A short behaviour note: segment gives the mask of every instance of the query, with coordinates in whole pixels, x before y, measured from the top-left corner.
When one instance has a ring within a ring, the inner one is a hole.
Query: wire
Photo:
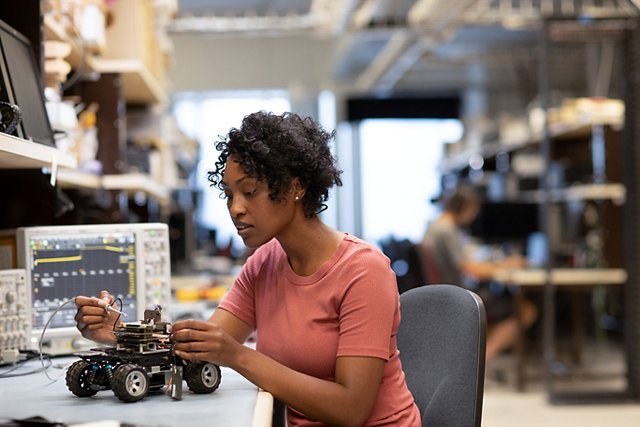
[[[75,302],[75,297],[61,304],[51,315],[45,325],[42,331],[39,342],[39,352],[37,353],[30,351],[31,355],[27,357],[24,361],[17,362],[15,366],[5,372],[0,373],[0,378],[7,378],[30,375],[35,373],[44,372],[48,379],[53,382],[58,381],[64,373],[64,369],[70,366],[72,363],[65,365],[55,365],[51,360],[42,350],[43,341],[45,333],[51,321],[60,309],[72,302]],[[41,367],[31,371],[17,374],[10,374],[28,362],[39,357],[41,363]],[[52,367],[63,370],[57,378],[51,378],[47,370]],[[121,298],[116,298],[114,302],[120,301],[120,311],[122,311],[123,305]],[[121,316],[119,314],[115,323],[114,328]],[[45,356],[48,363],[45,367]]]
[[[68,89],[76,83],[82,76],[86,70],[87,60],[87,50],[81,35],[78,29],[75,25],[71,25],[78,38],[78,42],[82,50],[81,55],[81,59],[80,63],[78,67],[71,77],[62,85],[62,90],[64,91]]]
[[[123,310],[123,302],[121,298],[119,297],[115,299],[114,302],[115,303],[119,301],[120,303],[119,311],[122,312]],[[118,316],[115,321],[113,327],[114,331],[121,317],[121,314],[118,314]]]
[[[34,354],[25,360],[19,362],[13,367],[5,372],[0,373],[0,378],[10,378],[30,375],[36,373],[42,372],[44,369],[48,369],[49,367],[54,366],[51,360],[48,356],[47,359],[48,365],[45,367],[47,368],[41,367],[31,371],[12,374],[11,373],[22,367],[28,362],[38,358],[38,354]]]
[[[37,372],[44,371],[46,376],[50,381],[55,382],[59,380],[63,376],[64,371],[60,373],[58,377],[54,379],[49,376],[47,369],[50,367],[58,368],[63,370],[73,363],[62,366],[54,365],[49,359],[49,365],[45,368],[42,349],[42,345],[44,336],[47,329],[51,321],[60,309],[72,302],[75,302],[75,297],[66,301],[57,308],[52,314],[45,325],[41,334],[39,342],[39,354],[42,366]],[[120,312],[123,308],[123,302],[120,298],[116,298],[114,302],[120,301]],[[114,324],[114,328],[121,316],[120,314],[119,314]],[[35,371],[30,373],[35,373]]]
[[[70,303],[75,301],[75,297],[71,299],[66,301],[57,308],[52,314],[45,325],[42,332],[39,342],[39,352],[40,360],[42,365],[42,369],[47,377],[50,381],[55,382],[61,378],[62,374],[57,377],[59,378],[54,379],[50,377],[47,371],[47,367],[45,367],[42,349],[42,346],[44,335],[51,321],[60,309]]]

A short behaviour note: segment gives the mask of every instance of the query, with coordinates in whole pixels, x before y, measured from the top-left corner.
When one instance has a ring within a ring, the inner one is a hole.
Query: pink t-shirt
[[[260,247],[248,260],[220,307],[230,312],[257,330],[257,350],[291,369],[329,381],[335,381],[336,358],[340,356],[364,356],[380,358],[386,361],[382,380],[374,407],[365,426],[404,426],[421,427],[420,414],[406,385],[396,344],[396,334],[400,321],[399,299],[395,276],[386,257],[376,247],[347,234],[333,256],[314,275],[303,277],[294,273],[290,266],[285,252],[275,239]],[[315,426],[322,425],[289,408],[288,419],[290,426]]]

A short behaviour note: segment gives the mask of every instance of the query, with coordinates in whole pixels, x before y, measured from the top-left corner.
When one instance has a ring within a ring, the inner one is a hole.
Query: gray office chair
[[[481,299],[473,293],[460,287],[451,285],[430,285],[413,289],[401,295],[401,322],[397,335],[397,343],[407,384],[421,413],[423,426],[454,427],[480,427],[481,423],[484,385],[486,337],[486,313]]]

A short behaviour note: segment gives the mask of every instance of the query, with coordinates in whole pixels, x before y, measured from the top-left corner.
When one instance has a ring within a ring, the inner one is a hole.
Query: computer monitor
[[[18,105],[22,113],[22,122],[13,133],[16,136],[54,147],[55,143],[52,130],[45,107],[44,90],[41,84],[38,71],[29,40],[4,22],[0,20],[0,101],[7,102],[14,105]]]
[[[472,236],[477,237],[487,242],[521,241],[525,242],[529,235],[540,230],[539,217],[539,205],[534,203],[484,203],[478,216],[469,227],[469,231]]]
[[[32,343],[36,349],[45,324],[50,321],[43,340],[43,351],[52,354],[67,354],[86,348],[95,347],[95,343],[82,339],[76,327],[75,316],[77,308],[73,303],[67,304],[53,316],[54,312],[63,303],[78,295],[97,297],[101,290],[108,290],[113,296],[122,300],[122,311],[128,315],[123,321],[137,321],[143,318],[144,310],[161,305],[165,316],[170,317],[170,267],[168,229],[167,224],[121,224],[66,226],[50,226],[17,228],[18,265],[26,270],[32,311]]]

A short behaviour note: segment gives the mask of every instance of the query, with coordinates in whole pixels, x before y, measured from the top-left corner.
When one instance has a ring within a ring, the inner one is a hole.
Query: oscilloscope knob
[[[15,302],[16,298],[16,296],[15,292],[11,291],[8,291],[6,295],[6,299],[7,303],[11,304]]]

